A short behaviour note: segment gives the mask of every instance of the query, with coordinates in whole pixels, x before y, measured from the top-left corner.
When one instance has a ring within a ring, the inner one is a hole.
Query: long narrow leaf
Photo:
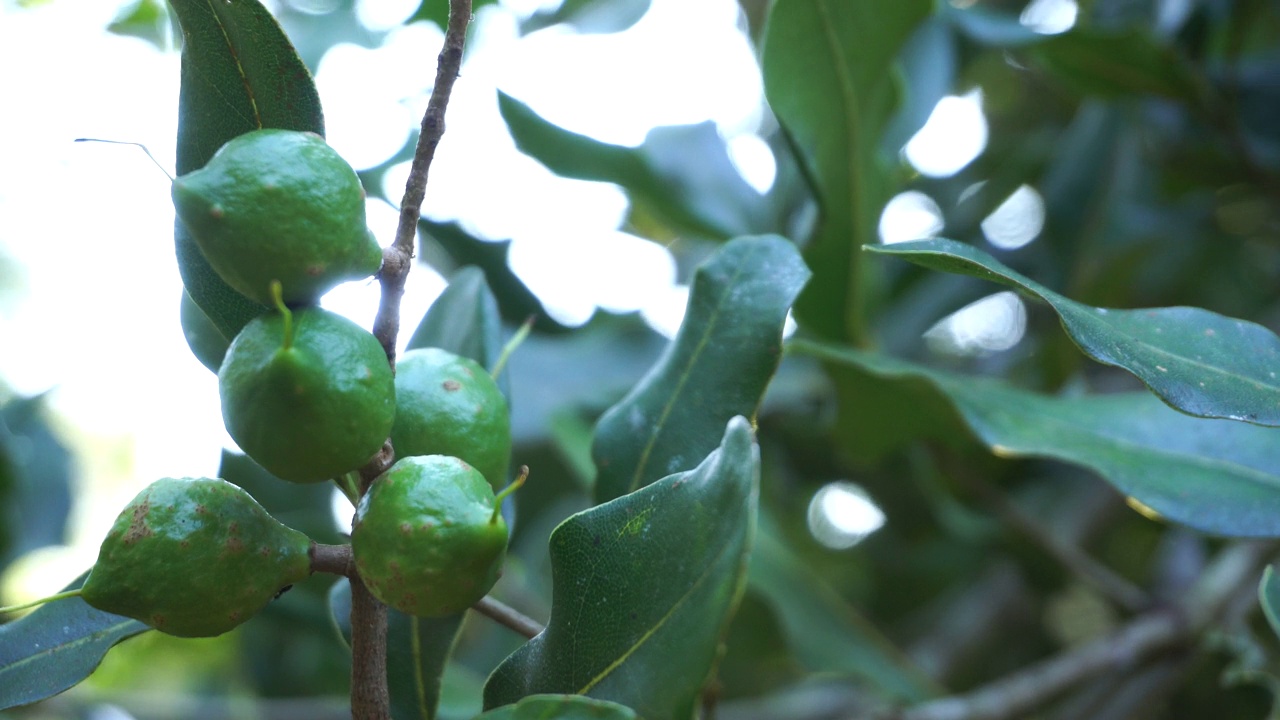
[[[48,603],[19,620],[0,626],[0,710],[33,703],[58,694],[81,682],[93,672],[111,647],[124,640],[152,629],[141,622],[94,609],[77,596]]]

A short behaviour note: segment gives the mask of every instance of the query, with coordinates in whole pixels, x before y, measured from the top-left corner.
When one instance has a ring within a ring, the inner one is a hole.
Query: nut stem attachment
[[[495,496],[495,504],[493,512],[489,521],[491,525],[497,522],[500,514],[503,501],[510,495],[522,487],[529,475],[529,468],[525,465],[521,467],[518,477]]]

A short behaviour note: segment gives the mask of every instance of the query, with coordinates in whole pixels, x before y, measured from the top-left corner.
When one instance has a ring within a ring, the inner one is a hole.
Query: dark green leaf
[[[1170,48],[1160,45],[1152,35],[1136,28],[1119,33],[1086,28],[1079,28],[1054,36],[1034,47],[1032,53],[1044,67],[1060,79],[1082,92],[1107,97],[1124,97],[1139,94],[1147,94],[1198,102],[1203,94],[1200,84],[1186,62]]]
[[[810,179],[821,210],[821,222],[805,253],[815,277],[796,304],[800,322],[823,336],[859,342],[867,340],[866,305],[872,293],[857,245],[875,241],[879,214],[894,190],[889,164],[882,155],[881,139],[899,100],[899,78],[893,67],[897,56],[918,25],[928,17],[932,4],[927,0],[901,0],[893,3],[839,2],[832,0],[777,0],[766,26],[763,54],[764,83],[767,100],[793,142]]]
[[[12,400],[0,409],[0,462],[12,483],[0,513],[0,538],[8,542],[0,542],[0,568],[13,558],[39,548],[64,543],[66,525],[72,502],[71,492],[72,472],[71,456],[67,449],[53,433],[42,415],[44,400],[42,396]]]
[[[561,23],[569,25],[578,33],[587,34],[620,32],[633,26],[649,9],[652,0],[564,0],[556,10],[540,10],[521,25],[521,32],[525,34]]]
[[[200,363],[216,374],[230,343],[218,328],[191,298],[188,292],[184,289],[182,295],[180,307],[180,320],[184,336],[193,354]]]
[[[0,710],[33,703],[61,693],[85,679],[97,667],[108,650],[121,641],[149,630],[148,626],[138,621],[94,609],[77,596],[49,602],[19,620],[0,626]],[[78,587],[84,576],[67,588]]]
[[[510,656],[493,673],[485,687],[485,707],[489,710],[537,693],[583,694],[628,705],[650,720],[688,718],[714,664],[720,642],[745,581],[745,564],[755,527],[759,477],[758,451],[748,421],[738,416],[729,422],[721,446],[694,470],[671,476],[628,495],[569,517],[551,534],[550,547],[553,580],[552,613],[546,630]]]
[[[476,720],[634,720],[638,717],[635,712],[626,706],[607,701],[588,698],[579,695],[563,694],[542,694],[524,698],[514,704],[494,709],[477,716]]]
[[[1268,623],[1275,633],[1280,637],[1280,577],[1277,573],[1274,565],[1269,565],[1264,571],[1259,587],[1259,602]]]
[[[950,240],[936,239],[867,248],[875,252],[899,256],[932,269],[973,276],[1018,288],[1047,302],[1060,316],[1063,326],[1076,343],[1092,359],[1130,371],[1172,407],[1199,417],[1225,418],[1272,426],[1280,426],[1280,338],[1260,325],[1225,317],[1199,308],[1179,307],[1132,310],[1095,308],[1072,301],[1009,268],[978,248]]]
[[[633,201],[645,211],[678,229],[718,239],[770,229],[763,197],[742,178],[730,160],[723,140],[712,123],[654,128],[639,148],[612,145],[561,129],[538,116],[531,108],[500,92],[499,107],[519,149],[547,166],[553,172],[564,177],[614,183],[626,188]]]
[[[944,373],[879,355],[809,342],[796,342],[792,349],[880,378],[884,382],[925,381],[945,397],[960,414],[975,436],[999,457],[1039,457],[1056,459],[1092,469],[1126,495],[1169,520],[1206,532],[1225,536],[1280,537],[1280,444],[1273,429],[1232,421],[1195,418],[1176,412],[1145,392],[1075,397],[1049,397],[1018,390],[998,381]]]
[[[440,699],[442,675],[463,619],[463,614],[431,619],[413,617],[389,608],[387,634],[387,675],[393,720],[435,720]],[[340,578],[329,590],[329,606],[334,623],[345,643],[350,647],[351,637],[350,615],[351,605],[350,583]]]
[[[482,270],[495,297],[502,317],[514,324],[523,323],[530,315],[536,318],[535,329],[546,332],[562,331],[566,329],[550,317],[536,296],[511,269],[507,261],[510,240],[488,241],[472,236],[455,223],[444,223],[421,219],[419,226],[425,237],[435,241],[456,264],[463,266],[475,266]]]
[[[717,446],[725,422],[735,415],[753,417],[781,358],[782,331],[787,311],[810,274],[793,245],[779,236],[737,238],[724,246],[695,272],[684,323],[665,353],[634,389],[599,420],[592,452],[597,467],[596,498],[601,502],[629,493],[671,473],[689,469]]]
[[[812,672],[845,674],[862,680],[891,700],[920,701],[937,693],[936,685],[897,648],[866,618],[845,600],[788,548],[770,522],[762,522],[749,570],[749,588],[768,601],[778,615],[795,655]]]
[[[271,14],[255,0],[170,0],[183,32],[183,44],[176,167],[180,175],[202,167],[223,144],[241,134],[261,128],[281,128],[324,133],[320,100],[309,72]],[[226,337],[234,337],[247,321],[263,312],[263,307],[232,290],[210,267],[182,222],[175,222],[175,243],[182,280],[194,301]]]

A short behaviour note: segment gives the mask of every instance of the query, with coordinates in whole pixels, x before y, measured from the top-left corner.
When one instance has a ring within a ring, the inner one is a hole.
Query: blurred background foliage
[[[860,243],[943,236],[980,245],[1007,264],[1074,299],[1103,307],[1193,305],[1280,328],[1280,5],[1262,0],[970,0],[951,3],[866,2],[870,39],[880,23],[904,31],[902,45],[882,47],[894,70],[875,80],[899,101],[870,136],[855,139],[869,169],[855,190],[878,201],[871,215],[853,218],[839,241],[855,254]],[[1081,578],[1062,554],[1088,556],[1161,602],[1185,592],[1220,541],[1145,518],[1096,476],[1058,462],[994,458],[935,396],[909,384],[880,382],[795,356],[784,361],[758,419],[763,468],[760,529],[746,596],[728,634],[716,686],[718,718],[842,718],[866,697],[911,700],[975,686],[1113,628],[1130,613]],[[658,358],[666,339],[639,315],[600,312],[578,327],[555,315],[508,264],[506,237],[485,237],[457,221],[426,219],[419,257],[446,277],[468,264],[481,267],[511,328],[533,314],[536,330],[508,365],[517,461],[534,470],[518,501],[510,565],[495,595],[543,621],[551,598],[546,538],[563,518],[590,505],[594,472],[589,453],[593,423]],[[655,128],[638,146],[617,145],[559,127],[516,98],[503,95],[499,107],[517,147],[560,176],[617,185],[629,200],[622,229],[668,248],[685,284],[695,265],[728,237],[776,232],[814,250],[844,207],[820,195],[827,161],[762,107],[757,132],[772,152],[776,178],[763,193],[746,181],[715,124]],[[120,645],[87,684],[48,702],[3,716],[17,718],[344,717],[349,657],[325,609],[328,576],[300,584],[239,632],[204,642],[178,641],[149,633]],[[935,367],[1000,378],[1025,389],[1065,394],[1142,389],[1133,377],[1084,359],[1048,310],[978,280],[875,259],[864,263],[862,283],[820,269],[813,293],[864,293],[864,327],[852,331],[841,307],[801,301],[798,332],[849,342]],[[1201,651],[1148,661],[1122,677],[1099,677],[1045,711],[1043,718],[1266,718],[1272,710],[1266,679],[1280,648],[1255,620]],[[76,466],[41,398],[4,393],[0,384],[0,567],[63,540],[76,488]],[[477,713],[483,678],[521,642],[502,627],[473,616],[466,620],[444,683],[442,717],[461,718]],[[339,540],[328,489],[279,484],[243,457],[226,452],[221,475],[245,487],[277,517],[322,542]],[[353,0],[298,0],[274,8],[302,57],[312,68],[338,42],[376,48],[381,37],[358,22]],[[627,30],[650,8],[646,0],[568,0],[521,10],[520,33],[613,33]],[[141,0],[115,20],[110,31],[164,45],[172,33],[163,2]],[[741,0],[739,25],[760,52],[769,33],[770,0]],[[362,172],[372,195],[384,194],[383,175],[411,154],[413,135],[397,155]],[[816,87],[794,112],[839,113],[839,99]],[[931,137],[936,156],[961,155],[951,167],[915,161],[911,145]],[[445,3],[425,0],[406,22],[441,23]],[[21,282],[0,251],[0,303]],[[809,49],[780,37],[777,49],[800,63]],[[816,124],[804,132],[849,141],[843,128]]]

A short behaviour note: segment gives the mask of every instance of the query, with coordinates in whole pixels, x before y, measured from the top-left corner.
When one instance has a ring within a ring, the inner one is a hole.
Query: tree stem
[[[472,0],[450,0],[450,12],[443,47],[439,55],[435,85],[424,117],[401,208],[399,225],[394,243],[383,250],[384,260],[379,275],[381,298],[373,329],[394,371],[401,301],[407,276],[412,264],[417,227],[431,163],[445,128],[444,118],[454,82],[459,75],[466,35],[472,12]],[[352,588],[352,717],[357,720],[390,720],[390,702],[386,674],[387,608],[369,593],[356,571],[352,567],[349,575]],[[388,441],[381,450],[360,472],[360,495],[366,493],[372,483],[394,460],[394,450]]]
[[[353,720],[388,720],[390,716],[390,703],[387,679],[386,650],[387,608],[372,595],[357,574],[353,573],[349,580],[351,587],[352,664],[352,680],[351,703]]]
[[[492,597],[486,596],[474,605],[472,609],[524,636],[531,639],[543,631],[544,626]]]

